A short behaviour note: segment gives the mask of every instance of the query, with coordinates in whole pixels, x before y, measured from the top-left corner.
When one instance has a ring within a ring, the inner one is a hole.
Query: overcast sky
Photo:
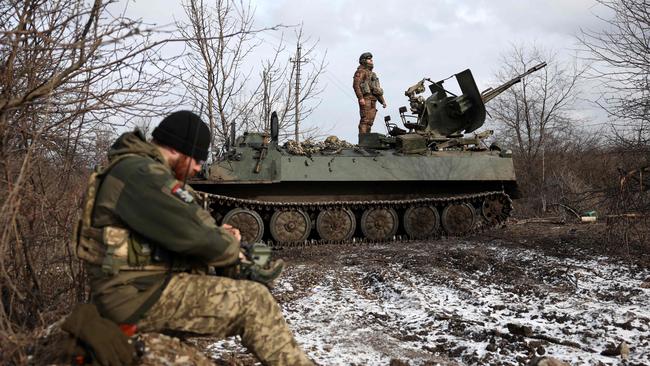
[[[403,92],[412,84],[426,76],[439,81],[467,68],[471,69],[480,90],[494,85],[494,75],[499,68],[501,56],[515,45],[532,45],[556,51],[560,60],[567,63],[575,53],[575,36],[581,28],[597,29],[603,25],[594,14],[601,12],[593,0],[498,0],[486,1],[456,0],[365,1],[359,0],[252,0],[256,10],[256,25],[260,27],[281,24],[288,25],[303,24],[305,34],[318,42],[318,56],[326,54],[327,69],[321,80],[325,91],[320,95],[321,107],[304,123],[318,125],[329,134],[335,134],[351,142],[357,141],[358,108],[351,84],[360,54],[369,50],[374,55],[375,69],[385,91],[388,109],[380,108],[372,131],[386,133],[382,116],[391,115],[394,122],[398,120],[398,107],[408,104]],[[185,18],[179,0],[139,0],[128,5],[126,15],[159,24],[169,24]],[[602,119],[602,113],[581,106],[580,115],[591,120]],[[268,45],[280,41],[280,31],[264,37]],[[285,38],[293,49],[296,40],[292,30],[284,30]]]

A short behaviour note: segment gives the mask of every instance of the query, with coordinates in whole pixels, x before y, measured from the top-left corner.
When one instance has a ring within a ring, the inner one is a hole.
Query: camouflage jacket
[[[358,99],[366,98],[378,100],[382,105],[384,102],[383,91],[380,85],[379,80],[375,72],[374,72],[369,68],[363,65],[359,65],[353,77],[353,88]]]
[[[239,252],[239,244],[235,238],[217,225],[212,216],[197,203],[189,192],[190,188],[182,189],[182,183],[175,179],[170,168],[156,146],[146,142],[138,131],[121,135],[108,152],[110,161],[124,154],[132,154],[116,164],[101,181],[97,194],[92,215],[92,227],[116,226],[126,228],[138,239],[135,244],[129,243],[129,265],[145,266],[153,261],[153,248],[162,248],[176,268],[190,269],[188,263],[200,260],[205,263],[236,259]],[[101,267],[88,264],[92,298],[103,316],[118,322],[135,322],[134,315],[138,317],[158,299],[169,274],[164,270],[152,271],[124,270],[112,275],[106,274]],[[132,257],[139,263],[132,263]]]

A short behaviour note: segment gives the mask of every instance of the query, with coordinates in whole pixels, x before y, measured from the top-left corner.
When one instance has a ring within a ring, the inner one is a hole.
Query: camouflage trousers
[[[360,120],[358,128],[360,133],[369,133],[374,122],[375,117],[377,112],[376,105],[377,101],[373,98],[364,98],[366,104],[364,105],[359,104],[360,112]]]
[[[256,282],[213,276],[182,274],[174,275],[158,300],[137,325],[142,332],[171,330],[188,332],[205,335],[211,335],[221,338],[240,334],[243,343],[264,365],[313,365],[296,342],[282,315],[280,308],[266,287]]]

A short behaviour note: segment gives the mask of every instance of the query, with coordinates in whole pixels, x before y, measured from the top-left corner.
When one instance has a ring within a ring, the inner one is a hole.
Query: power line
[[[340,80],[333,75],[335,74],[324,73],[325,77],[332,81],[335,87],[336,87],[348,97],[353,98],[351,99],[356,100],[356,96],[351,93],[348,88],[346,88]]]

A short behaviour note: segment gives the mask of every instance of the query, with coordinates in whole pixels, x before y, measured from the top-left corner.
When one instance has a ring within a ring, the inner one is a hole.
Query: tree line
[[[573,63],[560,60],[556,52],[532,45],[515,45],[503,54],[502,67],[497,73],[497,80],[504,81],[538,63],[546,60],[548,67],[529,76],[486,106],[504,144],[513,150],[517,174],[525,197],[518,205],[522,215],[539,215],[560,207],[571,206],[577,211],[599,211],[603,213],[648,212],[650,208],[648,197],[650,162],[650,27],[650,2],[642,0],[624,0],[618,1],[600,0],[599,5],[613,16],[608,18],[601,17],[601,30],[581,29],[577,37],[577,54]],[[606,114],[607,122],[598,126],[592,126],[578,112],[577,103],[589,103],[599,107]],[[593,101],[583,92],[588,86],[600,91]]]

